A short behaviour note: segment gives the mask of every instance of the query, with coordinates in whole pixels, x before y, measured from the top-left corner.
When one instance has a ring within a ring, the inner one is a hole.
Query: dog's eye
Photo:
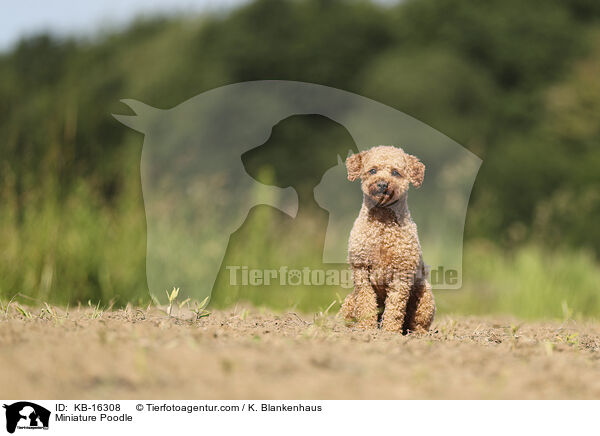
[[[377,169],[373,168],[369,170],[368,173],[372,175],[376,174],[377,173]]]
[[[394,168],[391,172],[391,175],[396,177],[400,177],[402,175],[395,169]]]

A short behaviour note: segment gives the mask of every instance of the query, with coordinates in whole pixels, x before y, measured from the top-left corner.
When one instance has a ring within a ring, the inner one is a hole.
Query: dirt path
[[[403,336],[377,331],[361,331],[348,329],[330,317],[299,316],[293,313],[272,314],[254,309],[216,312],[196,321],[190,311],[171,319],[158,309],[117,311],[101,313],[90,310],[50,313],[32,309],[29,317],[12,309],[0,315],[0,392],[4,399],[131,399],[135,398],[262,399],[517,398],[600,398],[600,324],[582,323],[520,323],[507,319],[438,317],[431,334],[419,336]]]

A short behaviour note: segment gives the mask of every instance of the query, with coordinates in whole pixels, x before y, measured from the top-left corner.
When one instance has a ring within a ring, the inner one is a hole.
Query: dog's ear
[[[415,156],[411,155],[407,155],[408,164],[409,170],[409,175],[410,181],[416,188],[420,187],[424,179],[425,165]]]
[[[347,168],[348,176],[348,180],[353,181],[359,178],[362,168],[362,161],[365,151],[348,156],[345,163]]]

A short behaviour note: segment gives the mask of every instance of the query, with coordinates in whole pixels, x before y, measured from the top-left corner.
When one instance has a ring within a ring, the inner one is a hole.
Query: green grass
[[[439,291],[436,296],[440,311],[473,314],[503,313],[525,318],[555,318],[596,317],[600,316],[600,268],[594,256],[587,252],[564,249],[549,251],[540,246],[526,245],[509,252],[504,252],[490,243],[482,242],[470,242],[465,247],[463,288],[458,291]]]
[[[89,184],[80,183],[63,192],[55,188],[56,184],[49,180],[46,186],[32,189],[23,195],[24,199],[20,202],[9,192],[0,193],[0,297],[8,299],[19,293],[34,300],[24,301],[29,304],[35,300],[63,305],[91,301],[113,302],[118,306],[123,306],[128,302],[139,303],[148,302],[145,275],[145,219],[141,198],[134,183],[126,187],[119,198],[112,204],[107,204]]]
[[[94,304],[121,306],[128,304],[143,305],[151,301],[146,288],[145,269],[146,229],[138,183],[131,183],[110,206],[99,200],[93,189],[83,184],[74,186],[61,196],[52,191],[52,185],[47,186],[45,195],[32,196],[24,203],[22,217],[17,217],[15,200],[4,194],[4,206],[0,212],[0,298],[26,305],[44,302],[61,305]],[[550,251],[539,245],[524,245],[507,252],[486,241],[468,241],[465,245],[463,264],[463,289],[454,291],[436,291],[438,313],[483,314],[508,314],[524,318],[600,317],[600,265],[591,253],[569,249]],[[338,310],[340,301],[348,291],[338,286],[230,287],[223,270],[211,300],[211,307],[225,307],[241,302],[282,310],[292,308],[306,312]],[[237,241],[247,248],[230,254],[225,263],[236,264],[252,258],[257,266],[277,267],[285,254],[278,250],[278,223],[266,214],[258,212],[245,235]],[[286,264],[299,266],[315,264],[314,253],[300,245],[291,247],[296,256],[285,258]],[[300,233],[310,234],[310,221]],[[189,296],[182,292],[178,297],[182,302]],[[270,234],[269,238],[256,238],[263,233]],[[166,302],[164,293],[156,297]]]

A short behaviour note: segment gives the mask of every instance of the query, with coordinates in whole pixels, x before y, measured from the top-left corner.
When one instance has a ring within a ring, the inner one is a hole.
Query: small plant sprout
[[[44,306],[41,310],[42,315],[43,314],[45,313],[49,315],[52,319],[56,319],[58,316],[55,309],[50,306],[47,302],[44,302]]]
[[[579,345],[579,335],[578,331],[573,333],[566,333],[564,337],[560,336],[556,336],[558,340],[567,344],[571,346],[574,346]]]
[[[176,288],[174,287],[170,294],[168,291],[165,291],[168,299],[169,304],[167,308],[167,314],[170,318],[171,315],[173,304],[176,300],[180,290],[180,288]]]
[[[511,334],[515,337],[516,337],[519,330],[521,326],[520,324],[515,324],[517,325],[512,324],[514,325],[511,325]]]
[[[332,307],[338,302],[335,300],[330,303],[330,304],[325,310],[323,313],[324,316],[327,316]]]
[[[25,317],[30,319],[32,318],[32,314],[28,311],[22,307],[17,303],[15,303],[15,309]]]
[[[313,320],[315,325],[322,325],[327,317],[329,312],[334,305],[339,302],[337,300],[333,300],[329,305],[323,312],[323,310],[319,312],[314,315],[314,320]]]
[[[100,307],[100,301],[95,305],[92,304],[91,300],[88,300],[88,306],[93,309],[91,316],[90,314],[91,319],[97,319],[102,317],[104,312]]]
[[[508,328],[511,339],[511,345],[510,345],[512,349],[516,348],[518,341],[519,337],[518,333],[522,325],[523,324],[511,324],[509,328]]]
[[[68,318],[69,314],[68,309],[68,305],[63,316],[59,314],[55,307],[50,306],[47,302],[44,302],[40,312],[40,317],[47,317],[53,321],[58,324],[63,324],[64,320]]]
[[[178,304],[179,309],[182,309],[184,305],[188,304],[188,309],[189,307],[189,302],[192,300],[189,297],[187,298]]]
[[[513,340],[515,340],[519,338],[519,337],[518,333],[521,328],[522,324],[511,324],[509,328],[508,328],[510,336],[511,336]]]
[[[204,317],[210,316],[210,312],[206,310],[209,301],[209,297],[207,296],[202,302],[198,303],[199,302],[194,302],[194,309],[192,309],[195,315],[195,319],[198,320]]]
[[[440,330],[443,335],[447,339],[451,336],[455,336],[455,334],[457,326],[457,322],[455,319],[451,319],[448,321],[440,326]]]
[[[3,304],[3,309],[5,313],[5,317],[8,317],[8,313],[11,306],[17,295],[13,295],[9,301],[7,302],[5,306]]]

